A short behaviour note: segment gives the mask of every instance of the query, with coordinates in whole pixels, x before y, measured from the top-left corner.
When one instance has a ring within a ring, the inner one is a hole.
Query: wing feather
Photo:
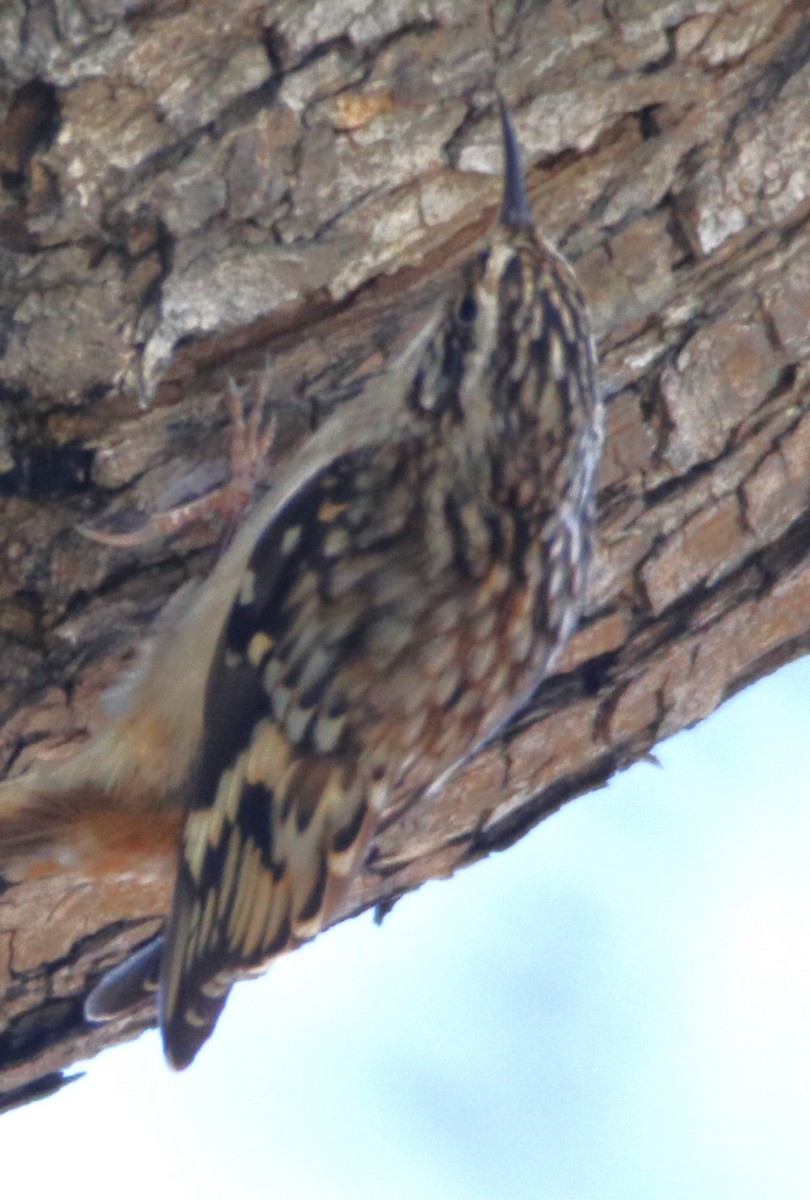
[[[351,559],[351,581],[338,572],[333,553],[352,507],[357,461],[323,472],[287,505],[257,542],[215,653],[206,694],[203,749],[193,800],[185,822],[172,912],[166,929],[160,988],[160,1019],[168,1059],[178,1068],[186,1065],[209,1034],[224,1005],[231,982],[266,965],[271,958],[315,935],[335,912],[368,845],[377,817],[372,791],[379,787],[362,733],[368,713],[357,690],[364,635],[375,612],[371,597],[359,594],[383,558],[370,548]],[[373,512],[362,505],[353,512],[358,524]],[[404,504],[399,532],[405,538],[409,505]]]
[[[549,642],[539,633],[499,657],[494,646],[509,646],[512,632],[530,626],[540,566],[529,561],[524,587],[516,589],[507,556],[522,539],[516,519],[477,510],[472,503],[457,502],[453,521],[419,473],[434,468],[423,448],[401,440],[389,446],[360,449],[334,461],[278,511],[255,545],[215,652],[206,692],[203,746],[196,787],[184,827],[174,901],[167,929],[160,990],[160,1018],[168,1060],[180,1068],[190,1061],[221,1013],[231,982],[317,933],[336,914],[383,812],[387,818],[442,779],[508,716],[546,662]]]

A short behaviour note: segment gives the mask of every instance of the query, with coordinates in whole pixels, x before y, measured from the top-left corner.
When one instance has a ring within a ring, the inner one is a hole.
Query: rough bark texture
[[[0,12],[0,489],[0,763],[5,773],[76,743],[102,720],[101,694],[128,662],[158,608],[181,582],[211,565],[217,531],[207,526],[128,552],[98,546],[76,532],[83,521],[110,526],[209,485],[226,460],[225,381],[255,382],[278,421],[276,459],[387,363],[494,218],[500,162],[492,80],[510,104],[528,163],[531,196],[540,226],[573,261],[592,306],[609,405],[608,440],[600,481],[602,539],[586,621],[560,669],[502,743],[481,756],[435,803],[387,831],[350,904],[354,912],[507,845],[558,806],[650,751],[657,741],[704,717],[730,694],[808,648],[810,634],[810,21],[805,0],[324,0],[320,2],[61,0],[49,5],[12,0]],[[9,1103],[58,1083],[61,1068],[141,1029],[143,1020],[90,1030],[80,1018],[86,982],[154,928],[167,903],[167,880],[124,876],[102,887],[68,875],[0,892],[0,1088]]]

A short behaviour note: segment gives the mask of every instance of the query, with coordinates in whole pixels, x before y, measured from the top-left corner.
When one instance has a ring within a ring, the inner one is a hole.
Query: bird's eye
[[[474,321],[477,315],[477,303],[473,294],[467,292],[460,303],[458,309],[458,317],[464,323],[470,323]]]

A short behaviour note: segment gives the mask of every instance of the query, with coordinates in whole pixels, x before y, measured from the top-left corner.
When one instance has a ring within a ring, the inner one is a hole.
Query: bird
[[[362,394],[329,417],[279,473],[205,580],[167,614],[123,710],[69,761],[42,767],[0,785],[0,868],[16,855],[48,857],[59,865],[101,859],[133,838],[170,837],[177,847],[172,903],[161,933],[100,979],[85,1001],[87,1019],[105,1020],[152,996],[168,1063],[178,1070],[188,1066],[213,1030],[234,982],[267,969],[272,960],[315,936],[336,917],[384,819],[435,796],[454,772],[503,729],[549,671],[579,621],[596,528],[596,476],[603,439],[603,414],[587,303],[567,262],[535,228],[517,140],[508,106],[498,97],[504,168],[502,202],[489,239],[458,270],[444,297],[400,355]]]

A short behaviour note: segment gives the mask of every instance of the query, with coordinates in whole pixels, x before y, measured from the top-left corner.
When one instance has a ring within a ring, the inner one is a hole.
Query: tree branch
[[[0,263],[2,351],[0,362],[0,760],[8,773],[78,743],[104,719],[99,697],[129,663],[160,607],[185,579],[209,569],[219,533],[208,526],[125,553],[81,538],[76,524],[114,525],[211,485],[225,468],[226,379],[257,383],[278,424],[273,461],[283,458],[334,406],[351,400],[405,342],[494,218],[500,167],[493,80],[509,102],[528,163],[530,196],[540,226],[573,261],[592,307],[609,403],[608,440],[600,478],[601,541],[587,618],[559,668],[503,740],[485,752],[433,802],[384,830],[348,910],[382,902],[512,842],[551,811],[610,776],[810,644],[810,167],[810,21],[803,0],[625,0],[560,2],[481,5],[471,0],[229,4],[193,0],[182,7],[85,5],[61,26],[60,8],[41,10],[38,28],[13,4],[0,31],[0,56],[11,66],[0,95]],[[167,907],[170,881],[159,873],[93,885],[69,874],[0,891],[0,1093],[53,1084],[65,1066],[140,1030],[147,1017],[89,1030],[80,1013],[87,981],[153,931]]]

